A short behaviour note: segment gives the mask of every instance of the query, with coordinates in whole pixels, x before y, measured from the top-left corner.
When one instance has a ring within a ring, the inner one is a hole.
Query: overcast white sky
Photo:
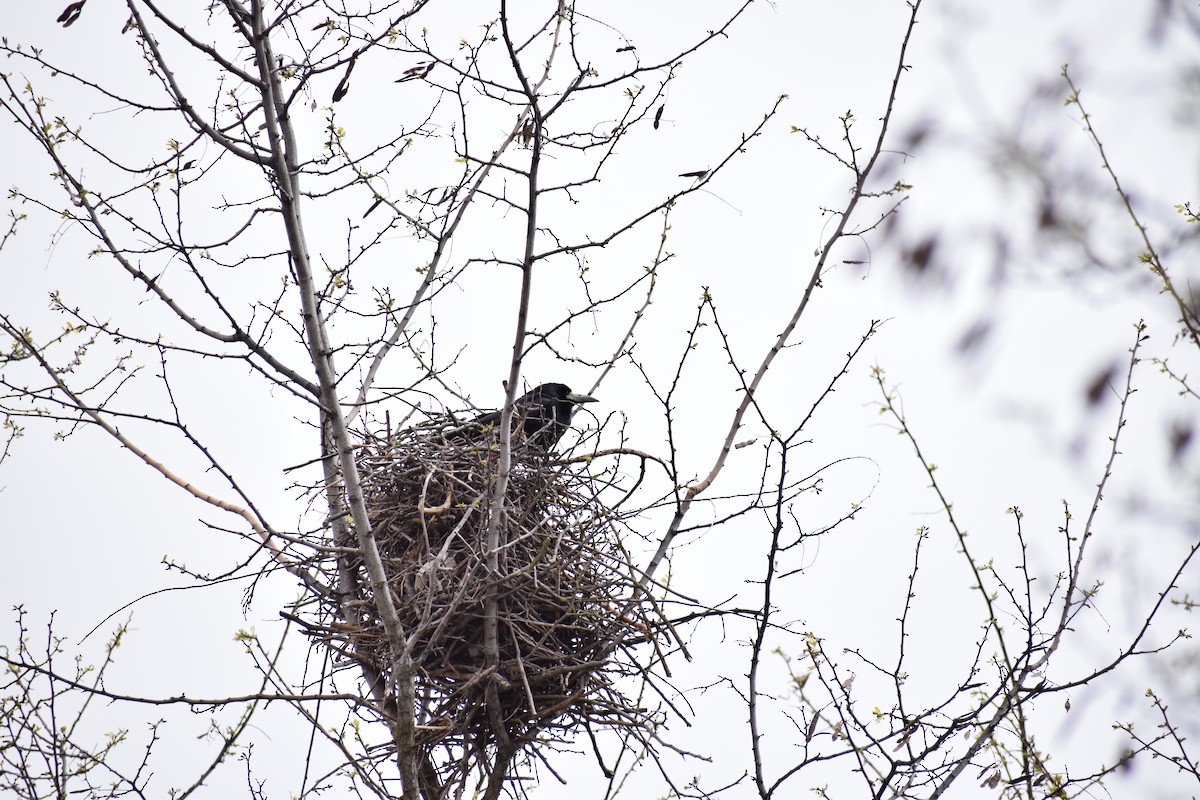
[[[884,367],[964,524],[1003,569],[1011,566],[1011,505],[1024,509],[1037,567],[1048,578],[1056,569],[1063,499],[1082,515],[1100,478],[1115,420],[1115,394],[1086,408],[1083,387],[1129,348],[1138,318],[1151,325],[1145,356],[1170,356],[1179,371],[1197,373],[1197,353],[1171,347],[1175,313],[1135,262],[1139,247],[1128,223],[1110,211],[1107,184],[1058,73],[1068,61],[1111,158],[1157,238],[1172,239],[1183,226],[1171,207],[1197,198],[1196,71],[1200,35],[1173,20],[1153,35],[1156,3],[1063,2],[926,2],[911,48],[887,174],[914,186],[895,229],[841,245],[846,263],[830,272],[796,338],[802,342],[768,381],[768,403],[808,407],[873,318],[888,320],[810,430],[813,468],[840,458],[823,493],[803,506],[804,522],[815,527],[864,502],[859,518],[804,553],[805,573],[788,584],[781,606],[838,648],[868,643],[888,653],[916,527],[933,530],[915,640],[922,655],[913,682],[942,679],[974,637],[978,610],[958,607],[969,579],[909,447],[880,419],[868,366]],[[639,338],[640,356],[662,371],[674,362],[703,286],[709,287],[746,365],[754,364],[786,318],[830,223],[819,209],[844,203],[847,176],[788,130],[794,124],[838,140],[838,116],[853,109],[864,145],[873,140],[907,12],[897,0],[858,0],[842,3],[782,2],[754,6],[724,40],[685,62],[667,100],[661,130],[641,132],[621,148],[622,160],[588,202],[558,210],[563,230],[577,230],[678,186],[678,173],[707,167],[785,93],[784,110],[736,164],[676,210],[654,325]],[[55,633],[68,638],[67,653],[108,614],[145,593],[186,583],[160,566],[163,555],[198,570],[220,570],[244,553],[243,545],[201,523],[227,522],[192,504],[96,430],[53,441],[54,427],[31,424],[0,467],[0,608],[23,604],[37,627],[56,609]],[[1197,459],[1168,463],[1164,432],[1172,419],[1194,420],[1197,410],[1145,362],[1100,528],[1103,558],[1093,566],[1107,588],[1064,663],[1103,658],[1140,618],[1166,565],[1199,536]],[[133,628],[109,688],[147,693],[215,695],[249,689],[254,676],[231,638],[241,625],[269,631],[296,587],[282,579],[263,583],[243,617],[240,584],[162,594],[133,606]],[[313,457],[305,407],[280,392],[239,393],[237,370],[186,372],[175,374],[182,407],[206,441],[242,466],[267,515],[293,526],[302,509],[281,469]],[[87,259],[90,241],[43,212],[0,252],[0,306],[36,327],[58,324],[45,305],[53,288],[102,316],[155,324],[144,295],[99,258]],[[491,313],[512,291],[511,276],[496,274],[441,302],[437,346],[459,358],[450,379],[482,407],[499,402],[511,337],[507,316]],[[100,81],[140,80],[138,61],[114,44],[125,14],[92,2],[79,23],[65,31],[53,23],[60,8],[26,3],[0,12],[7,38],[41,46]],[[1045,708],[1055,760],[1088,771],[1121,753],[1109,723],[1143,713],[1145,686],[1163,675],[1134,670],[1072,700],[1073,712]],[[718,528],[679,553],[673,569],[678,588],[714,603],[741,590],[758,557],[745,521]],[[662,51],[714,25],[724,3],[600,3],[592,10],[645,52]],[[1032,239],[1037,187],[1002,144],[1013,137],[1050,162],[1052,180],[1115,271],[1087,268],[1076,247]],[[682,459],[704,474],[727,423],[733,379],[715,354],[688,384],[695,400],[681,409]],[[747,752],[744,708],[728,691],[689,694],[700,724],[671,730],[687,750]],[[409,89],[368,65],[337,112],[354,147],[389,120]],[[638,374],[625,366],[600,387],[596,414],[628,414],[634,447],[661,448],[661,424]],[[745,630],[724,636],[714,627],[695,631],[696,662],[676,667],[679,688],[743,679]],[[274,708],[263,717],[255,755],[273,797],[286,795],[297,742],[289,711]],[[0,126],[3,184],[48,194],[48,166],[10,124]],[[595,277],[652,259],[659,232],[652,224],[629,241],[589,256]],[[526,366],[530,383],[560,379],[586,391],[594,372],[542,350]],[[429,26],[451,42],[496,14],[488,3],[459,4]],[[1126,779],[1147,797],[1196,791],[1183,777],[1141,763]],[[166,135],[148,120],[145,128],[104,131],[129,156],[164,152]],[[935,273],[922,281],[901,265],[900,246],[936,234],[940,243]],[[506,219],[496,218],[453,254],[457,260],[511,246]],[[736,779],[748,764],[745,757],[686,767],[715,787]],[[181,760],[195,751],[195,722],[180,720],[162,745]],[[577,300],[547,276],[534,295],[551,316]],[[954,347],[967,329],[984,317],[996,323],[989,338],[965,356]],[[345,220],[332,212],[313,245],[337,257]],[[569,342],[585,358],[611,346],[600,333],[578,326]],[[237,792],[245,780],[236,765],[214,775],[211,797]],[[1193,246],[1171,253],[1180,282],[1200,278]],[[663,786],[651,768],[638,774],[632,797],[663,793]],[[905,133],[928,126],[933,135],[908,158],[899,153]],[[184,470],[198,466],[183,450],[141,431]],[[817,782],[843,786],[844,769],[794,782],[795,797]],[[1009,236],[1007,270],[997,277],[995,230]],[[387,177],[397,190],[420,184],[420,168]],[[142,731],[149,716],[96,720]],[[111,622],[80,649],[94,659]],[[382,383],[404,383],[409,365],[398,364]],[[570,774],[588,775],[588,757],[567,761]],[[319,112],[300,122],[319,143]],[[501,137],[510,120],[500,119],[479,138]],[[163,767],[164,788],[190,773]],[[104,130],[104,106],[81,123]],[[779,727],[777,758],[790,750],[789,733]],[[740,450],[731,464],[730,489],[738,484]],[[65,108],[74,97],[39,89]],[[564,796],[551,784],[534,797]]]

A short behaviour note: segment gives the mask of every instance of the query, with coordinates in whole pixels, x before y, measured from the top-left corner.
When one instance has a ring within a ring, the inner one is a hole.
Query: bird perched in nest
[[[513,418],[525,440],[545,450],[552,448],[569,427],[574,411],[579,404],[596,402],[595,398],[574,392],[566,385],[559,383],[546,383],[536,387],[516,400],[514,405]],[[499,425],[502,411],[493,411],[478,417],[474,422],[479,425],[488,426]]]

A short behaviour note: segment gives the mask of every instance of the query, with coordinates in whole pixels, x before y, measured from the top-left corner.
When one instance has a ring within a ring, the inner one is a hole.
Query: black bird
[[[547,450],[554,446],[569,426],[576,406],[583,403],[596,402],[595,398],[574,392],[566,385],[559,383],[547,383],[538,386],[516,400],[513,412],[515,420],[525,440]],[[486,426],[499,425],[502,411],[493,411],[478,417],[474,423]]]

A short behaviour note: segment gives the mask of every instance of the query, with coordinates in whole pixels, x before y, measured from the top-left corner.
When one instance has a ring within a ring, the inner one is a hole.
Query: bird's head
[[[558,383],[542,384],[535,390],[545,396],[549,396],[556,400],[568,402],[574,404],[580,404],[592,402],[596,402],[595,398],[584,394],[573,392],[569,387],[564,384]]]
[[[522,400],[545,403],[563,404],[568,407],[567,420],[569,421],[570,413],[575,405],[592,402],[596,402],[596,398],[586,395],[574,392],[566,384],[556,383],[547,383],[538,386],[527,394]]]

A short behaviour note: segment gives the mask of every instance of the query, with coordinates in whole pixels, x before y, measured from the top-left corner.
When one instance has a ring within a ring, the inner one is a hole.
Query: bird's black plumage
[[[547,450],[553,447],[569,426],[576,406],[583,403],[596,402],[595,398],[572,392],[568,386],[560,383],[547,383],[538,386],[516,400],[513,408],[514,430],[521,431],[525,440]],[[474,422],[486,426],[497,426],[501,419],[501,411],[493,411],[478,417]]]

